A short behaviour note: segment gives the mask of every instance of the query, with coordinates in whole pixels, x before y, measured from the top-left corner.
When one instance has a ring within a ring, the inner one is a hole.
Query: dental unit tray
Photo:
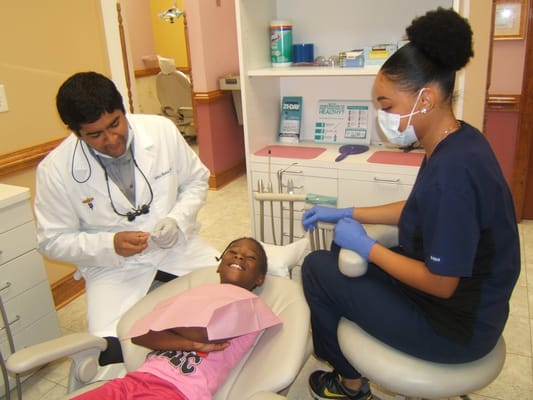
[[[275,193],[270,191],[266,192],[257,191],[253,193],[254,199],[258,201],[259,205],[259,239],[264,242],[265,240],[265,228],[267,216],[265,212],[265,202],[269,203],[270,209],[270,220],[272,239],[273,245],[283,245],[285,236],[288,238],[288,243],[292,243],[295,239],[295,210],[294,206],[296,202],[304,202],[308,204],[321,204],[325,205],[336,206],[337,200],[335,197],[313,194]],[[274,216],[274,202],[279,209],[279,231],[276,227]],[[285,211],[288,211],[288,234],[284,230],[284,217]]]
[[[319,205],[323,205],[336,206],[337,202],[337,198],[335,197],[316,194],[311,193],[305,194],[276,193],[263,192],[254,192],[254,198],[259,201],[300,201],[304,202],[308,204]]]

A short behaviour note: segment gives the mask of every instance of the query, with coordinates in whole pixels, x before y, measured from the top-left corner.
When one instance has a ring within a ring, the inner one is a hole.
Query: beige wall
[[[98,0],[27,0],[2,2],[0,17],[0,82],[4,84],[10,111],[0,114],[0,154],[6,153],[49,141],[65,135],[66,131],[57,115],[55,108],[55,95],[59,86],[68,76],[77,71],[91,69],[106,73],[108,69],[107,54],[101,19],[100,4]]]
[[[60,85],[68,76],[79,71],[94,70],[108,74],[109,67],[99,0],[26,0],[22,1],[3,1],[0,10],[0,81],[5,87],[9,108],[8,112],[0,113],[0,155],[38,145],[64,136],[67,131],[57,115],[55,107],[55,96]],[[34,169],[32,168],[0,178],[1,183],[29,187],[33,196],[34,190]],[[71,270],[70,266],[45,260],[50,280],[56,280],[54,274],[62,274]]]

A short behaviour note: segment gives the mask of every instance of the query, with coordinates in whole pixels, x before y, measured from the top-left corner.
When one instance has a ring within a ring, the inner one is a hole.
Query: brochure
[[[279,142],[284,143],[299,143],[300,139],[300,134],[302,114],[302,96],[283,96],[281,104],[280,122],[279,129]]]

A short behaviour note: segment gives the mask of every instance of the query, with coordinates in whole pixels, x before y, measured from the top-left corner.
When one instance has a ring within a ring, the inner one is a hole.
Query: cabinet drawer
[[[15,350],[19,350],[28,346],[59,337],[61,333],[57,316],[55,311],[45,315],[23,330],[17,329],[12,329],[12,333],[14,337]],[[11,353],[9,345],[6,335],[0,335],[0,349],[5,360]]]
[[[344,181],[342,180],[351,181],[349,180],[389,184],[408,185],[413,185],[416,179],[416,174],[407,174],[393,173],[370,171],[359,171],[339,170],[339,180]]]
[[[28,201],[22,201],[7,206],[1,209],[0,214],[0,233],[10,230],[19,225],[21,225],[29,221],[32,221],[33,217],[30,204]]]
[[[351,180],[341,180],[339,183],[339,196],[338,207],[367,206],[374,206],[407,199],[412,187],[411,185],[394,183],[380,182],[374,182]]]
[[[330,196],[337,196],[337,180],[336,176],[313,175],[309,170],[309,168],[303,168],[288,172],[284,172],[280,183],[277,177],[269,179],[271,180],[274,192],[282,192],[287,193],[289,180],[291,180],[293,184],[294,193],[311,193]],[[269,180],[268,172],[262,171],[252,171],[252,177],[253,189],[254,191],[258,190],[258,184],[259,180],[262,180],[266,191]]]
[[[49,285],[42,258],[40,254],[35,249],[20,256],[9,262],[0,266],[0,295],[5,302],[21,293],[26,291],[36,285],[40,282],[44,281]],[[34,300],[39,298],[35,296]]]
[[[44,280],[36,286],[4,302],[8,322],[12,330],[15,331],[26,329],[33,323],[47,314],[52,310],[55,310],[49,286],[48,280]],[[5,332],[4,323],[0,318],[0,332]]]
[[[37,244],[35,227],[32,220],[5,232],[0,235],[0,265],[12,259],[35,248]]]

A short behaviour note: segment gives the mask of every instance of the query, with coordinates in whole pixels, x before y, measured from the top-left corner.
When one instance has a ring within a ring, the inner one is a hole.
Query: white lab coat
[[[131,222],[115,213],[111,206],[103,169],[89,152],[85,144],[80,141],[76,147],[77,135],[71,134],[39,164],[37,169],[35,207],[37,222],[37,237],[39,250],[47,257],[75,264],[86,281],[89,331],[100,336],[115,335],[115,326],[118,319],[127,309],[147,293],[157,269],[178,275],[182,275],[195,269],[216,264],[215,256],[219,254],[214,248],[206,244],[197,236],[199,225],[196,219],[198,212],[206,200],[209,172],[183,138],[173,123],[168,118],[151,115],[127,115],[134,137],[134,155],[140,169],[150,183],[153,193],[153,200],[148,214],[138,216]],[[161,249],[152,243],[143,253],[129,257],[118,256],[114,250],[113,239],[115,232],[142,230],[150,233],[157,222],[168,216],[175,218],[180,229],[180,238],[177,245],[169,249]],[[115,209],[124,214],[131,210],[132,205],[110,178],[109,185]],[[135,169],[136,198],[138,205],[147,203],[150,198],[149,188],[139,170]]]

